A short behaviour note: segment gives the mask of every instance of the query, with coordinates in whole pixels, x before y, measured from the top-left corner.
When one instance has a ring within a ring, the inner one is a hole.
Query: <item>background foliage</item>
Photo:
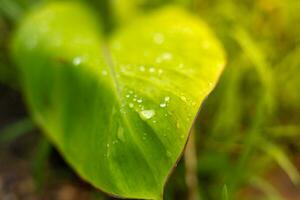
[[[295,187],[299,184],[300,178],[297,168],[296,161],[299,157],[300,118],[298,114],[300,110],[300,85],[299,81],[300,69],[300,45],[300,29],[297,25],[300,21],[300,1],[294,0],[150,0],[137,0],[125,1],[121,0],[107,1],[85,0],[101,11],[99,17],[105,22],[107,34],[120,23],[125,23],[140,12],[147,12],[165,4],[174,3],[182,5],[206,21],[215,32],[225,47],[228,57],[228,65],[215,91],[210,95],[202,109],[196,124],[196,135],[198,159],[198,177],[202,199],[219,199],[227,195],[229,199],[294,199],[287,195],[270,176],[276,166],[282,169],[289,178]],[[16,74],[8,54],[9,40],[15,26],[26,11],[43,2],[42,0],[0,0],[0,80],[14,88],[18,87]],[[34,141],[42,140],[33,153],[29,153],[33,158],[33,174],[37,183],[43,189],[42,184],[49,184],[50,180],[45,183],[43,174],[40,170],[45,164],[45,160],[57,159],[57,154],[48,157],[51,147],[37,134]],[[187,192],[185,181],[185,171],[183,163],[180,163],[170,180],[167,186],[165,199],[185,199]],[[12,125],[8,123],[15,120],[2,120],[0,127],[2,131],[0,138],[5,144],[13,138],[7,135],[19,135],[32,129],[33,125],[26,119]],[[48,178],[78,182],[65,166],[58,162],[47,162]],[[87,193],[90,198],[107,199],[107,197],[89,188]],[[5,103],[1,103],[1,117],[6,113],[10,113],[10,109],[4,109]],[[4,95],[11,89],[1,89],[0,98],[9,101]]]

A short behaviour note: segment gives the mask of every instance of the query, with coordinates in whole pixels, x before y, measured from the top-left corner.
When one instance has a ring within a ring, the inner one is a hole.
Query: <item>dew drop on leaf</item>
[[[167,52],[166,52],[162,55],[162,59],[167,60],[171,60],[173,56],[172,55],[171,53]]]
[[[182,101],[186,102],[187,100],[185,96],[182,96],[180,97]]]
[[[121,126],[118,128],[117,135],[118,139],[122,141],[124,141],[125,140],[124,135],[124,130]]]
[[[168,157],[171,157],[172,155],[173,154],[169,151],[166,152]]]
[[[147,134],[145,133],[143,133],[143,138],[142,136],[143,140],[147,140],[146,139]]]
[[[142,119],[150,119],[155,115],[155,111],[153,110],[144,110],[140,112],[140,115]]]
[[[143,66],[141,66],[139,67],[140,71],[144,72],[145,71],[145,67]]]
[[[163,70],[161,69],[158,70],[158,75],[161,75],[163,72]]]
[[[151,67],[149,70],[150,73],[154,73],[155,72],[155,68]]]
[[[163,44],[164,42],[164,35],[160,33],[156,33],[153,38],[154,42],[157,44]]]
[[[105,76],[109,73],[105,70],[102,70],[101,74],[104,76]]]
[[[167,104],[165,103],[161,103],[160,106],[161,107],[163,108],[167,106]]]
[[[80,65],[82,63],[83,59],[82,57],[78,56],[79,57],[75,57],[73,60],[73,64],[76,66]]]

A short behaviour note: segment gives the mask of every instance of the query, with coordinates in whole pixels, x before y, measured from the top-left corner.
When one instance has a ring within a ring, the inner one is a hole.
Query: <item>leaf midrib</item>
[[[104,60],[108,66],[109,71],[109,75],[111,78],[114,85],[113,90],[116,96],[117,102],[120,109],[122,103],[121,100],[121,93],[120,84],[118,80],[117,79],[117,73],[115,68],[115,64],[113,61],[109,46],[107,42],[103,42],[102,49]],[[161,182],[161,181],[157,179],[154,172],[153,165],[151,165],[151,163],[147,158],[147,156],[143,150],[143,147],[141,146],[139,141],[135,139],[134,129],[133,128],[131,124],[128,120],[127,116],[125,116],[123,112],[120,112],[120,115],[123,121],[127,127],[132,136],[131,138],[134,139],[134,142],[137,147],[140,151],[146,161],[146,162],[148,166],[150,170],[151,168],[151,173],[157,185]]]

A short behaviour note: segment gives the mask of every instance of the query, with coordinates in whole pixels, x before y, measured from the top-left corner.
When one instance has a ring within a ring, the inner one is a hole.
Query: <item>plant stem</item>
[[[186,182],[188,189],[188,200],[199,200],[201,199],[199,193],[199,185],[197,175],[197,158],[196,149],[195,134],[194,127],[192,131],[190,134],[191,134],[188,142],[187,145],[184,156],[185,161],[186,173]]]

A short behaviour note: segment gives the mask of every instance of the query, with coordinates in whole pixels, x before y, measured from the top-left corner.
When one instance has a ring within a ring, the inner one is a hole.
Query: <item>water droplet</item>
[[[180,98],[182,98],[180,99],[186,102],[187,100],[185,96],[181,96]]]
[[[124,141],[125,140],[124,135],[124,131],[122,127],[119,127],[118,129],[117,136],[119,140]]]
[[[166,52],[162,54],[162,59],[167,60],[171,60],[173,56],[171,53],[167,52]]]
[[[172,155],[173,154],[169,151],[166,152],[168,157],[171,157]]]
[[[132,108],[134,107],[134,104],[133,103],[129,103],[129,107]]]
[[[140,112],[140,117],[141,115],[142,119],[148,119],[152,118],[155,114],[155,111],[153,110],[144,110]]]
[[[139,67],[140,71],[144,72],[145,71],[145,67],[143,66],[141,66]]]
[[[151,67],[149,70],[150,73],[154,73],[155,72],[155,68]]]
[[[127,93],[126,98],[130,98],[130,94],[128,94]]]
[[[142,99],[138,99],[137,101],[138,103],[142,103],[144,101]]]
[[[183,63],[180,63],[178,67],[181,69],[185,66],[184,65]]]
[[[167,104],[165,103],[161,103],[160,106],[161,107],[163,108],[167,106]]]
[[[165,101],[169,101],[170,99],[169,95],[168,97],[167,95],[164,99]]]
[[[103,76],[107,76],[108,72],[106,70],[102,70],[102,74]]]
[[[80,65],[82,63],[83,59],[82,57],[78,56],[79,57],[75,57],[73,60],[73,64],[76,66]]]
[[[127,65],[121,65],[120,70],[123,74],[124,73],[127,71],[126,67],[127,69]]]
[[[161,69],[158,70],[158,75],[161,75],[163,72],[163,70]]]
[[[157,33],[155,34],[153,39],[156,44],[162,44],[164,41],[164,35],[160,33]]]
[[[125,114],[126,113],[124,109],[122,108],[121,107],[120,112]]]
[[[174,57],[173,56],[171,53],[167,52],[164,53],[158,57],[156,58],[156,62],[159,63],[160,63],[165,60],[165,61],[170,60]]]
[[[146,140],[147,133],[144,132],[143,135],[142,139],[145,140]]]

